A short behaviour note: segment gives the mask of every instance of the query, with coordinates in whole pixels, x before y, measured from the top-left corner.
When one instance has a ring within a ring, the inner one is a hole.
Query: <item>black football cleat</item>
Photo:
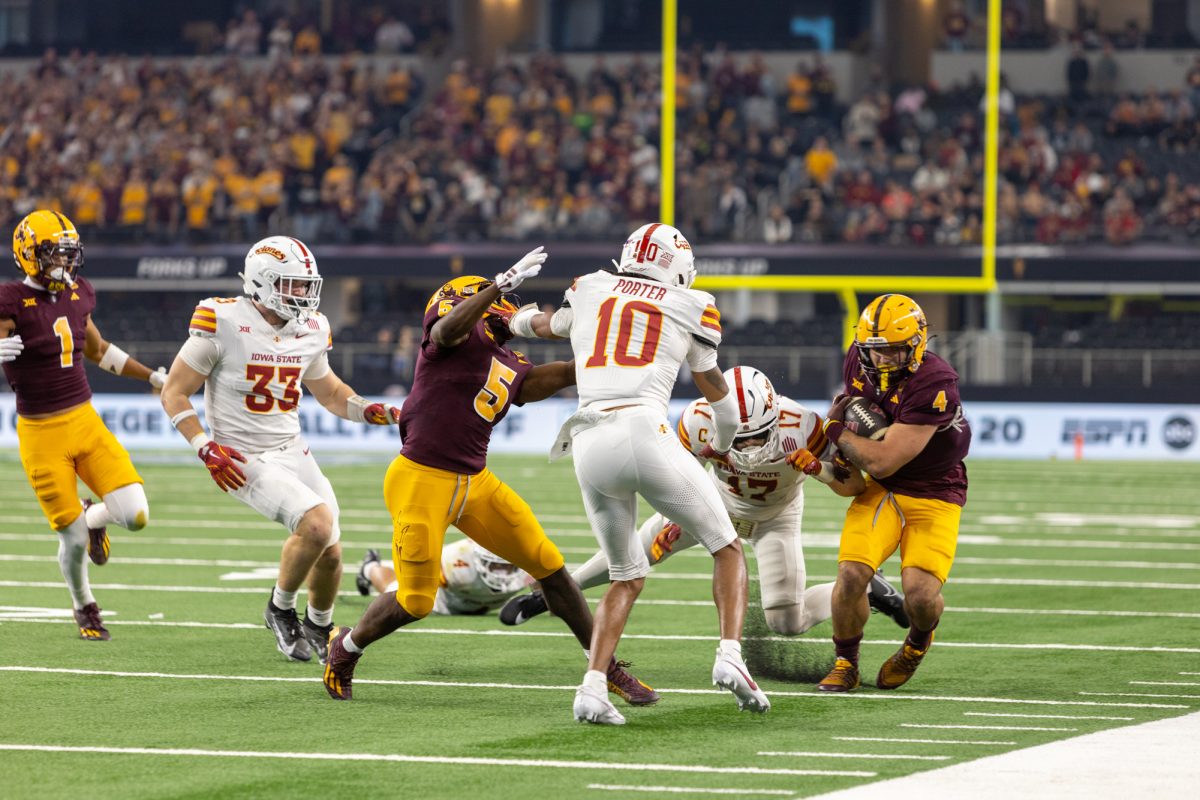
[[[608,690],[622,698],[628,705],[641,706],[655,705],[660,699],[659,694],[628,671],[632,664],[626,661],[618,661],[614,658],[610,662],[607,672]]]
[[[106,527],[94,528],[88,527],[88,545],[87,550],[90,560],[98,566],[103,566],[109,560],[110,552],[110,543]],[[96,503],[90,499],[81,500],[86,523],[86,510]]]
[[[328,655],[323,676],[323,683],[330,697],[336,700],[352,700],[352,688],[353,672],[362,653],[351,653],[343,647],[342,641],[350,632],[350,628],[335,628],[330,634],[328,645]]]
[[[314,623],[306,616],[301,625],[302,635],[321,664],[325,664],[327,660],[329,637],[334,628],[333,623],[323,626],[319,626]]]
[[[499,618],[502,624],[510,626],[519,625],[549,610],[544,596],[541,592],[536,591],[526,595],[520,595],[512,598],[500,609]]]
[[[74,617],[79,628],[80,638],[89,641],[107,641],[111,638],[109,632],[103,624],[98,604],[94,602],[74,611]]]
[[[882,572],[876,572],[869,582],[868,593],[869,606],[874,610],[892,619],[900,627],[907,630],[910,626],[910,620],[904,608],[904,596],[884,578]]]
[[[367,570],[370,564],[375,563],[379,563],[380,559],[378,550],[372,549],[368,549],[361,563],[355,579],[356,588],[361,596],[369,596],[372,586],[367,574]]]
[[[312,650],[301,629],[301,624],[294,609],[279,609],[270,600],[263,614],[266,627],[274,634],[277,647],[289,660],[308,662],[312,657]]]

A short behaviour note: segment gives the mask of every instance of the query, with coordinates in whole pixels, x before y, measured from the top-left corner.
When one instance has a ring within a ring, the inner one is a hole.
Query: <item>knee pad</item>
[[[784,636],[794,636],[804,633],[811,626],[807,624],[805,607],[802,603],[778,608],[765,609],[764,614],[768,628],[776,634]]]
[[[556,572],[563,567],[565,563],[562,554],[551,540],[543,535],[543,541],[539,543],[536,553],[537,565],[541,572],[537,575],[533,571],[529,572],[535,579],[540,580]]]
[[[428,594],[420,591],[416,591],[401,584],[408,581],[399,581],[396,593],[397,603],[408,613],[412,616],[419,619],[426,617],[433,611],[436,594],[436,585],[434,594]]]
[[[121,487],[103,496],[103,501],[114,522],[118,525],[132,531],[142,530],[149,523],[149,508],[143,485],[139,483],[133,483]]]
[[[397,581],[396,599],[403,609],[415,618],[423,618],[432,612],[441,573],[440,552],[434,557],[429,526],[421,522],[402,522],[397,519],[393,536],[393,560]]]

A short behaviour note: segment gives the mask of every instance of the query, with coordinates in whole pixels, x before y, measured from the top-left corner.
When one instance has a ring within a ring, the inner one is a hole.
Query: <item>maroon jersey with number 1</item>
[[[923,450],[889,477],[875,480],[890,491],[912,497],[936,499],[962,506],[966,503],[967,473],[963,460],[967,455],[971,438],[970,427],[964,415],[958,389],[958,374],[946,361],[935,354],[927,352],[920,367],[886,392],[880,392],[864,374],[855,347],[851,345],[844,363],[845,392],[851,395],[867,397],[883,409],[890,422],[917,425],[934,425],[938,428]]]
[[[66,290],[56,295],[34,288],[23,282],[11,282],[0,285],[0,317],[14,320],[16,327],[12,334],[21,336],[25,348],[19,357],[3,365],[6,377],[16,395],[17,413],[23,415],[41,415],[78,405],[90,399],[91,393],[85,371],[83,351],[86,334],[86,320],[96,306],[94,288],[84,279],[80,278]]]
[[[534,366],[520,354],[496,342],[482,320],[477,322],[463,342],[453,347],[440,348],[431,340],[430,331],[439,318],[440,304],[435,303],[427,310],[424,321],[424,333],[417,359],[412,390],[404,402],[399,426],[403,443],[402,454],[408,459],[427,466],[463,474],[476,474],[485,468],[487,451],[493,427],[500,422],[520,393],[521,385]]]

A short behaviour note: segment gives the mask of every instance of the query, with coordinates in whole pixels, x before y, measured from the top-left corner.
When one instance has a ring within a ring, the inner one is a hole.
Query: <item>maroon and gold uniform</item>
[[[452,523],[480,545],[540,580],[562,568],[563,556],[546,535],[526,502],[484,466],[492,428],[505,416],[534,365],[496,339],[487,317],[477,322],[464,341],[453,347],[439,347],[431,338],[432,326],[462,299],[441,293],[427,307],[412,391],[404,404],[400,422],[403,450],[387,470],[384,485],[385,497],[393,523],[393,557],[398,585],[396,601],[413,616],[423,617],[432,611],[441,574],[440,560],[446,528]]]
[[[867,477],[867,490],[856,497],[848,511],[842,534],[839,561],[858,561],[877,568],[900,546],[903,567],[916,566],[945,581],[953,562],[962,507],[966,503],[967,475],[964,461],[972,437],[959,397],[957,372],[944,360],[932,353],[926,353],[918,370],[881,392],[864,372],[856,347],[851,345],[844,364],[845,393],[870,399],[883,410],[890,423],[937,426],[936,432],[918,455],[886,478]]]

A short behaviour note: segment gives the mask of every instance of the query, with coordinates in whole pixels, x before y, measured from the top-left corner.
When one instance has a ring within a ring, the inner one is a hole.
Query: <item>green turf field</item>
[[[914,681],[895,693],[865,688],[849,696],[820,696],[810,684],[763,680],[774,706],[765,717],[738,713],[732,696],[709,685],[716,624],[709,598],[710,559],[701,551],[682,552],[650,577],[621,648],[637,674],[664,694],[656,708],[628,709],[625,728],[586,727],[571,720],[572,691],[585,665],[561,622],[545,616],[514,630],[489,617],[433,617],[372,647],[359,666],[352,703],[331,702],[320,684],[319,666],[287,663],[260,622],[283,532],[217,490],[199,464],[157,465],[139,459],[152,505],[153,524],[136,535],[112,527],[113,561],[90,573],[114,638],[108,644],[79,641],[56,563],[56,545],[11,454],[0,463],[10,479],[0,488],[0,756],[4,797],[110,797],[114,798],[356,796],[423,798],[639,798],[724,789],[726,796],[807,796],[1108,728],[1184,714],[1200,706],[1200,513],[1196,501],[1200,465],[978,462],[970,464],[972,487],[938,640]],[[539,457],[495,457],[491,466],[526,497],[573,565],[594,550],[571,468]],[[380,495],[383,464],[334,466],[325,461],[340,500],[346,561],[355,565],[367,547],[386,548],[391,536]],[[816,483],[808,488],[805,529],[809,584],[832,580],[843,501]],[[902,631],[877,615],[868,624],[862,660],[865,681],[900,643]],[[827,622],[798,639],[772,644],[786,662],[822,663],[831,657]],[[352,566],[334,619],[352,625],[367,603],[354,592]]]

